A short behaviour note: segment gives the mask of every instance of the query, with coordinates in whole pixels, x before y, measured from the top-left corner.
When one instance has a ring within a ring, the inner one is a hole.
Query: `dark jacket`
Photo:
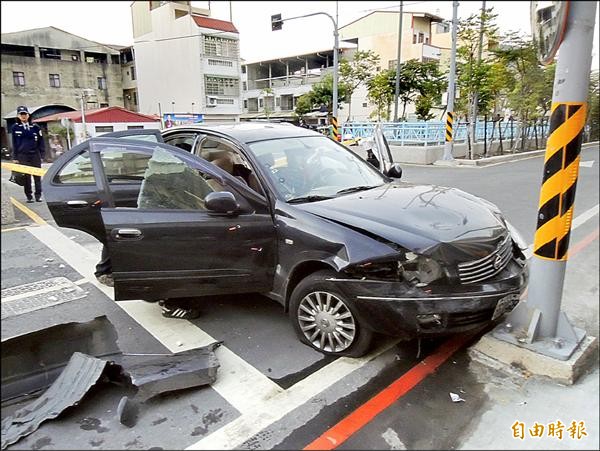
[[[18,160],[20,156],[30,154],[39,153],[42,160],[45,158],[45,146],[44,141],[40,127],[36,124],[31,124],[15,123],[11,129],[12,139],[12,144],[13,159]]]

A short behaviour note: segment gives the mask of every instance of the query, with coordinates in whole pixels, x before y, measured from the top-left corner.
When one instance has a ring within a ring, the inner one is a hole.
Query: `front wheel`
[[[290,300],[290,314],[296,333],[302,342],[327,355],[359,357],[367,352],[371,342],[373,333],[359,323],[356,312],[350,300],[346,298],[328,278],[337,277],[335,272],[326,270],[314,273],[302,280],[294,290]]]

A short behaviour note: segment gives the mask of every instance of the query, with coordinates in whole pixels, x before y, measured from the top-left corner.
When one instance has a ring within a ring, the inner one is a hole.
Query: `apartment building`
[[[191,6],[190,1],[134,1],[131,5],[134,38],[133,53],[135,57],[135,73],[137,88],[138,112],[145,114],[160,114],[163,118],[191,114],[206,123],[229,123],[238,121],[241,113],[241,68],[239,52],[239,34],[232,22],[210,18],[210,10]]]
[[[442,71],[449,66],[451,43],[450,25],[440,16],[423,12],[404,12],[402,20],[401,62],[413,59],[424,62],[429,61],[439,62]],[[380,69],[395,69],[397,64],[398,35],[399,27],[399,12],[389,11],[375,11],[344,26],[339,29],[340,39],[344,41],[356,44],[359,50],[371,50],[380,56]],[[341,120],[368,120],[373,109],[368,100],[366,87],[362,86],[352,95],[352,106],[351,117],[340,115]],[[410,105],[407,109],[409,117],[414,110],[414,106]]]
[[[294,112],[298,98],[310,91],[315,83],[322,81],[327,74],[333,74],[333,49],[314,52],[242,64],[242,85],[243,109],[242,120],[261,119],[275,119],[290,122],[298,121]],[[344,47],[339,49],[340,58],[351,59],[354,48]],[[316,112],[314,121],[315,125],[325,125],[327,113],[320,114]],[[322,117],[320,123],[316,116]]]
[[[9,146],[7,133],[15,119],[15,111],[18,105],[26,105],[32,109],[32,119],[49,114],[80,109],[80,96],[85,92],[84,100],[86,108],[97,108],[111,106],[123,106],[122,76],[119,51],[112,47],[85,39],[54,27],[41,28],[1,34],[1,116],[4,120],[2,124],[1,142],[2,146]]]

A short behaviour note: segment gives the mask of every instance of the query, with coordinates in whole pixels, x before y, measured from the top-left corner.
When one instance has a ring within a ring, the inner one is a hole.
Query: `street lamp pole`
[[[85,93],[82,91],[80,98],[81,115],[83,130],[83,139],[84,141],[87,137],[87,129],[85,117],[84,100]]]
[[[329,14],[325,12],[318,12],[284,19],[279,19],[276,21],[282,23],[286,21],[320,15],[325,15],[332,21],[334,28],[334,55],[333,92],[333,99],[332,112],[334,120],[333,122],[334,127],[335,139],[339,141],[339,136],[337,128],[338,100],[338,64],[339,42],[339,37],[337,21]],[[337,1],[336,3],[336,17],[337,15]],[[274,17],[272,16],[272,22]]]

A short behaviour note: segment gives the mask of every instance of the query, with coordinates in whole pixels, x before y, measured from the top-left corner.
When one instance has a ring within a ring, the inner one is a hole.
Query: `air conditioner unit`
[[[217,106],[217,98],[215,97],[207,97],[207,106],[209,107],[213,107]]]

